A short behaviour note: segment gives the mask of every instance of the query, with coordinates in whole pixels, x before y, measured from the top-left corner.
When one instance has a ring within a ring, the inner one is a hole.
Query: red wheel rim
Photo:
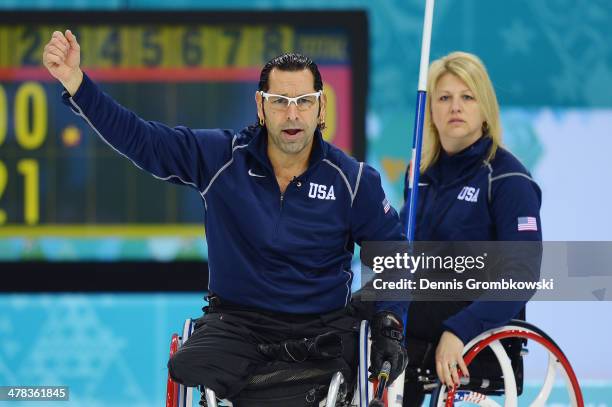
[[[533,340],[543,346],[549,351],[554,354],[557,359],[563,366],[567,374],[575,394],[578,407],[584,407],[584,403],[583,398],[579,384],[575,374],[568,360],[556,346],[546,339],[534,333],[518,330],[510,330],[493,334],[477,343],[474,347],[471,348],[464,358],[466,365],[470,364],[476,356],[481,351],[494,341],[511,337],[516,338],[524,338]],[[448,391],[445,407],[452,407],[454,404],[454,398],[456,390],[456,385]],[[462,376],[461,371],[459,371],[459,376]]]
[[[167,383],[167,388],[166,407],[177,407],[178,388],[178,384],[171,379],[170,374],[168,374]],[[170,348],[170,358],[175,354],[178,349],[179,343],[179,339],[178,334],[173,334],[171,341]]]

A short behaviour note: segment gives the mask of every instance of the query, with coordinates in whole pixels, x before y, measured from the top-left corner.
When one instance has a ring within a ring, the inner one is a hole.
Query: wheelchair
[[[490,368],[491,375],[472,375],[468,378],[461,378],[461,385],[457,388],[447,388],[438,382],[431,364],[433,344],[428,344],[425,355],[410,363],[405,371],[406,379],[416,381],[424,391],[431,394],[429,407],[452,406],[456,403],[465,403],[489,407],[502,407],[491,396],[504,396],[504,407],[518,406],[518,397],[522,392],[523,382],[522,359],[528,352],[525,346],[528,340],[541,344],[548,353],[548,363],[546,377],[539,393],[530,405],[536,407],[545,406],[554,384],[558,367],[565,380],[571,406],[584,407],[584,402],[577,378],[567,358],[555,342],[545,333],[533,325],[521,320],[513,320],[507,325],[486,331],[472,340],[464,348],[464,359],[468,367],[481,352],[483,357],[489,351],[489,363],[493,358],[498,368]],[[351,376],[350,368],[343,360],[334,359],[323,361],[294,363],[276,362],[255,371],[244,391],[252,398],[239,402],[250,407],[258,407],[259,401],[274,393],[275,388],[305,382],[303,403],[307,405],[333,407],[367,407],[373,398],[377,383],[368,382],[369,321],[362,321],[360,329],[359,352],[360,359],[354,383],[347,383],[345,379]],[[166,407],[192,407],[194,400],[194,389],[173,382],[168,375],[167,386]],[[386,407],[402,407],[405,378],[402,374],[385,392],[384,402]],[[200,405],[209,407],[234,406],[229,400],[218,400],[211,389],[200,388],[201,396]],[[182,336],[174,334],[171,341],[170,357],[193,332],[193,321],[189,318],[184,325]],[[409,346],[409,359],[412,353]]]
[[[250,377],[247,385],[234,402],[240,406],[256,407],[263,406],[292,406],[295,399],[287,397],[286,405],[276,394],[276,388],[299,385],[304,382],[302,405],[309,406],[344,407],[357,406],[367,406],[374,397],[376,391],[377,381],[372,382],[368,380],[369,350],[371,342],[369,336],[369,322],[365,320],[360,324],[359,353],[359,362],[356,375],[342,358],[291,363],[277,361],[267,365],[263,365]],[[166,407],[191,407],[194,402],[194,390],[199,390],[201,396],[200,405],[209,407],[234,406],[230,400],[219,400],[211,389],[200,387],[198,389],[187,387],[173,381],[168,374],[166,398]],[[384,400],[394,400],[386,403],[388,407],[402,407],[403,374],[394,383],[385,389]],[[195,322],[191,319],[186,319],[181,336],[173,333],[170,348],[170,357],[180,348],[181,344],[189,338],[193,332]],[[265,403],[266,397],[274,398],[277,404]],[[354,377],[351,383],[347,382],[349,377]]]
[[[544,332],[532,324],[522,320],[511,320],[507,325],[489,330],[477,336],[464,347],[464,360],[470,371],[470,378],[460,377],[460,385],[456,388],[449,388],[440,384],[435,373],[434,360],[435,344],[424,344],[414,346],[421,355],[420,359],[410,361],[406,371],[406,388],[417,383],[421,390],[431,395],[429,407],[451,406],[458,402],[488,407],[502,407],[493,397],[504,396],[504,407],[519,406],[518,397],[523,393],[523,359],[529,352],[526,346],[528,340],[542,346],[548,355],[547,370],[540,391],[529,405],[533,407],[546,406],[556,379],[557,371],[561,372],[568,394],[570,406],[584,407],[584,402],[577,378],[567,358],[557,344]],[[408,343],[409,359],[415,351],[411,352]],[[523,398],[520,405],[526,405],[527,401]]]

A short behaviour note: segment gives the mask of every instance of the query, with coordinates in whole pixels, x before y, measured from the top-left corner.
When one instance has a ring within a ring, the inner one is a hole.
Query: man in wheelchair
[[[203,200],[209,259],[209,292],[214,293],[207,313],[199,322],[198,328],[168,364],[170,375],[177,381],[191,385],[203,385],[217,392],[220,397],[235,397],[245,386],[248,378],[255,368],[269,362],[271,355],[260,351],[259,345],[277,345],[304,338],[314,340],[322,334],[335,333],[342,339],[342,357],[350,364],[355,362],[356,317],[350,304],[352,275],[350,267],[355,243],[403,239],[399,218],[385,197],[379,175],[373,168],[348,156],[338,148],[323,140],[327,100],[318,66],[308,58],[298,54],[284,54],[269,61],[260,72],[259,90],[255,94],[258,123],[238,131],[217,129],[193,129],[182,126],[170,127],[158,122],[143,120],[102,91],[80,68],[80,46],[74,33],[54,31],[43,53],[43,64],[64,87],[63,102],[86,121],[100,137],[116,151],[159,179],[189,186],[197,190]],[[372,355],[374,369],[379,369],[383,359],[391,361],[393,378],[404,369],[404,350],[393,331],[403,332],[404,307],[400,304],[380,303],[377,307]],[[218,110],[214,98],[201,101]]]
[[[326,96],[323,92],[321,75],[315,63],[300,54],[286,54],[269,61],[261,72],[258,91],[255,95],[259,123],[242,131],[235,136],[211,134],[208,148],[216,151],[202,153],[212,164],[211,177],[205,187],[206,223],[209,251],[210,289],[209,304],[191,336],[168,362],[170,377],[187,386],[203,386],[214,391],[217,397],[231,400],[236,406],[287,405],[289,400],[310,404],[322,396],[317,381],[329,383],[329,372],[324,380],[315,374],[305,384],[289,383],[268,393],[252,383],[253,377],[266,381],[278,380],[279,375],[298,375],[292,364],[322,361],[342,362],[334,367],[346,373],[346,382],[354,381],[358,355],[358,331],[363,316],[351,303],[351,262],[354,244],[369,241],[399,240],[403,238],[398,216],[385,197],[378,173],[366,164],[358,162],[322,139],[321,131],[325,125]],[[406,306],[401,303],[381,302],[376,304],[371,320],[372,332],[371,368],[375,375],[387,359],[391,364],[391,382],[405,369],[405,350],[401,344]]]

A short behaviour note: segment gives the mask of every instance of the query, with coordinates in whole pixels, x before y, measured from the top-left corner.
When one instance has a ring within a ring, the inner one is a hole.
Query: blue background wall
[[[488,67],[500,99],[507,145],[527,164],[544,190],[543,227],[546,240],[612,240],[609,205],[612,195],[607,191],[612,168],[608,156],[612,143],[612,12],[610,0],[551,0],[529,1],[437,0],[432,39],[432,60],[458,48],[478,54]],[[125,405],[151,406],[163,404],[166,355],[169,337],[185,316],[198,315],[202,302],[199,295],[159,295],[0,295],[0,384],[66,384],[72,389],[70,406]],[[12,10],[20,8],[107,9],[297,9],[358,8],[368,10],[370,25],[370,61],[370,76],[367,124],[368,160],[382,171],[387,192],[397,206],[401,200],[401,177],[410,147],[424,0],[337,1],[321,0],[131,1],[3,0],[0,6]],[[609,347],[611,302],[530,303],[528,318],[549,332],[565,350],[583,384],[588,404],[597,406],[612,405],[612,352]],[[536,380],[543,368],[538,355],[528,364],[529,380]]]

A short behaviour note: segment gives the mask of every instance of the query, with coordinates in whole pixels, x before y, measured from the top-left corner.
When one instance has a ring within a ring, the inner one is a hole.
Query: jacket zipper
[[[284,193],[282,191],[280,194],[280,201],[279,212],[276,227],[276,235],[278,236],[280,224],[281,222],[283,208],[284,198],[286,191],[286,189]]]
[[[286,188],[284,192],[280,192],[280,187],[279,185],[280,199],[280,203],[279,214],[276,227],[276,231],[277,235],[278,235],[280,223],[281,223],[283,208],[285,197],[285,196],[294,183],[293,181],[290,181]],[[300,188],[301,184],[301,181],[298,181],[296,185],[296,189]]]

